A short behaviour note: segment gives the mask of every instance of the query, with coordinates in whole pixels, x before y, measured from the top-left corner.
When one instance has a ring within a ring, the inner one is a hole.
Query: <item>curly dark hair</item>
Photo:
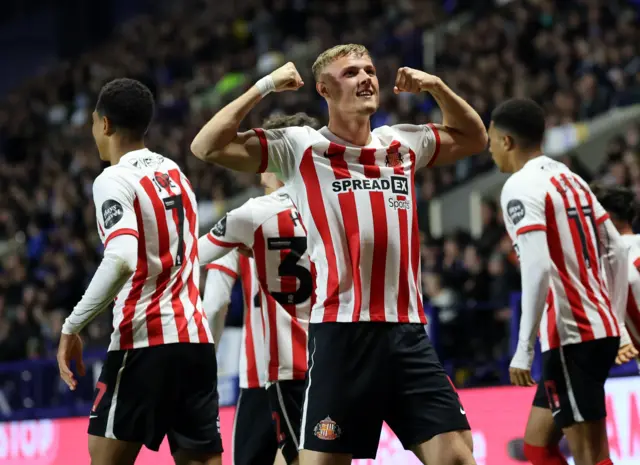
[[[591,190],[604,209],[611,215],[612,219],[625,222],[632,226],[638,214],[638,207],[634,193],[629,188],[618,186],[606,186],[597,182],[590,185]]]
[[[119,78],[109,82],[102,87],[96,106],[96,111],[100,117],[106,117],[116,130],[124,132],[126,136],[132,139],[142,139],[147,131],[154,114],[154,98],[149,88],[139,81],[127,78]]]
[[[506,101],[497,106],[492,112],[491,119],[495,127],[505,132],[511,136],[519,147],[526,149],[530,149],[539,147],[543,141],[545,130],[545,116],[544,111],[541,106],[531,99],[514,98]]]
[[[320,128],[321,126],[318,120],[302,112],[299,112],[293,115],[278,115],[270,117],[263,122],[263,129],[279,129],[287,127],[300,126],[308,126],[316,130]]]

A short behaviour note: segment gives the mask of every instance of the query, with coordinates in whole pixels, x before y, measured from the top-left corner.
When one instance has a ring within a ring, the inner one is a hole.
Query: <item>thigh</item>
[[[376,453],[382,425],[382,418],[385,405],[388,358],[386,353],[385,330],[384,325],[373,323],[319,323],[309,325],[309,362],[303,407],[300,448],[316,452],[336,454],[350,454],[357,458],[374,458]]]
[[[405,448],[409,449],[440,434],[457,431],[465,431],[470,429],[466,414],[458,395],[437,356],[422,325],[406,324],[408,325],[396,325],[392,341],[392,392],[385,419]]]
[[[157,450],[167,431],[169,420],[164,404],[164,400],[167,384],[162,366],[162,353],[157,347],[108,352],[95,392],[94,401],[90,415],[88,433],[93,436],[129,442],[142,443],[152,450]]]
[[[278,445],[287,463],[291,465],[298,456],[299,442],[302,410],[302,406],[304,395],[305,381],[291,380],[289,381],[281,381],[271,384],[268,389],[269,401],[271,407],[272,417],[275,423]]]
[[[278,447],[276,432],[272,420],[267,391],[263,387],[253,389],[242,389],[238,401],[234,420],[233,441],[233,465],[255,465],[272,464],[275,459]]]
[[[89,435],[89,451],[92,465],[134,465],[136,459],[142,446],[141,443],[122,441],[93,435]]]
[[[167,400],[173,411],[168,437],[172,453],[179,449],[198,453],[221,454],[223,450],[219,427],[219,411],[217,385],[217,365],[214,344],[174,344],[175,348],[173,352],[173,364],[176,368],[176,377],[171,395]]]
[[[614,364],[619,342],[619,338],[606,338],[583,343],[570,345],[551,350],[543,354],[543,376],[547,395],[554,420],[557,426],[562,429],[569,427],[576,423],[588,421],[600,420],[606,417],[605,394],[604,386],[609,371]]]

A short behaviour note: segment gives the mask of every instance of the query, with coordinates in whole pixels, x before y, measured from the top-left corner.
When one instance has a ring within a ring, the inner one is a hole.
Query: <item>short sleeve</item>
[[[438,156],[440,149],[440,136],[437,128],[432,124],[422,125],[401,124],[392,126],[392,128],[397,134],[399,141],[407,145],[415,153],[416,159],[416,168],[419,169],[426,166],[432,166],[435,162]]]
[[[207,235],[207,239],[217,247],[230,248],[234,248],[242,246],[252,247],[254,234],[254,224],[251,200],[234,210],[228,213],[216,223]]]
[[[125,180],[110,171],[106,171],[96,178],[93,187],[93,196],[95,207],[99,234],[105,247],[111,239],[124,234],[134,235],[138,239],[138,224],[134,207],[136,195],[134,190]]]
[[[502,190],[501,199],[501,203],[505,224],[514,241],[520,235],[532,231],[546,231],[545,202],[544,197],[539,190],[523,185],[518,185],[518,180],[512,176],[507,182]]]
[[[268,172],[275,173],[284,183],[295,175],[296,169],[306,150],[311,144],[311,128],[295,126],[286,128],[266,130],[262,129],[253,129],[260,141],[262,152],[262,161],[260,167],[259,172]]]

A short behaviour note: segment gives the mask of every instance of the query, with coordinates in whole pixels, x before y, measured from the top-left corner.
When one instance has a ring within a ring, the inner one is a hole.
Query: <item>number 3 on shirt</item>
[[[309,299],[313,290],[313,281],[311,273],[308,269],[297,263],[307,250],[307,237],[290,237],[288,238],[268,238],[268,250],[290,250],[283,259],[278,269],[278,273],[280,277],[295,277],[299,282],[298,288],[294,293],[280,292],[270,292],[274,299],[282,305],[298,304],[304,302]]]

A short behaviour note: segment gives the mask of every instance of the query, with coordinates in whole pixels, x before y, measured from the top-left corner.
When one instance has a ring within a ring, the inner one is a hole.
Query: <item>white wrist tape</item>
[[[264,97],[276,89],[274,81],[271,75],[267,75],[262,78],[255,83],[255,85],[258,89],[262,97]]]

